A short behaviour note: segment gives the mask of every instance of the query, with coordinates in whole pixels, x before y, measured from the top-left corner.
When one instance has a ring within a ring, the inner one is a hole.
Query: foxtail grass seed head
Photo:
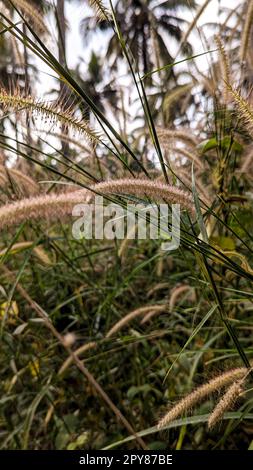
[[[13,3],[16,8],[21,11],[21,12],[29,23],[31,23],[33,27],[37,30],[37,33],[43,34],[47,36],[49,35],[49,31],[44,22],[42,16],[43,16],[41,11],[32,4],[29,2],[25,0],[12,0]]]
[[[177,188],[177,187],[141,179],[120,179],[96,184],[88,189],[81,190],[59,194],[46,195],[24,199],[20,201],[0,207],[0,230],[9,227],[19,224],[25,221],[40,220],[57,220],[64,216],[72,214],[73,206],[80,203],[91,203],[94,197],[94,192],[113,195],[117,194],[126,195],[128,194],[143,197],[149,197],[157,201],[164,201],[171,204],[180,204],[180,207],[187,210],[193,215],[195,210],[190,193]]]
[[[86,189],[65,194],[55,195],[46,195],[24,199],[4,206],[0,207],[0,230],[28,221],[39,220],[58,220],[64,216],[72,214],[73,205],[85,201],[87,194]]]
[[[152,181],[144,179],[134,179],[127,178],[108,181],[95,185],[94,189],[104,194],[132,194],[141,197],[149,197],[156,201],[164,201],[171,204],[179,204],[184,209],[188,210],[190,214],[195,215],[195,209],[192,198],[191,193],[180,189],[174,186],[161,183],[161,182]]]
[[[39,193],[39,185],[32,178],[20,171],[14,168],[8,168],[8,169],[3,166],[0,165],[0,175],[3,175],[5,185],[11,184],[12,180],[24,189],[28,195],[33,195]]]
[[[196,148],[199,142],[198,141],[197,137],[194,136],[191,129],[178,129],[180,130],[172,129],[168,129],[161,127],[157,127],[157,134],[161,143],[165,143],[171,140],[177,141],[179,140],[186,144],[188,147],[188,145],[192,147],[192,148]]]
[[[141,321],[140,324],[143,325],[153,319],[153,317],[158,315],[159,313],[166,312],[168,309],[168,305],[158,305],[156,308],[147,313]]]
[[[149,289],[149,291],[147,293],[147,297],[149,298],[156,294],[156,292],[160,291],[161,290],[168,290],[169,288],[169,283],[167,282],[161,282]]]
[[[236,368],[228,371],[222,374],[211,380],[199,387],[194,391],[179,401],[176,405],[172,406],[167,413],[162,417],[158,423],[158,430],[164,427],[176,419],[181,416],[186,412],[190,410],[204,399],[209,396],[213,393],[229,385],[236,380],[240,379],[244,376],[247,371],[245,367],[241,368]]]
[[[138,308],[124,316],[124,317],[115,324],[113,326],[106,334],[106,338],[108,338],[114,335],[124,327],[131,321],[138,317],[148,313],[148,312],[161,311],[161,305],[148,305],[150,306],[146,306]]]
[[[229,91],[237,107],[237,111],[239,115],[244,120],[245,124],[248,129],[248,130],[252,135],[253,127],[253,110],[249,105],[247,102],[241,95],[238,91],[229,84],[227,84],[228,91]]]
[[[219,421],[221,421],[224,414],[227,410],[232,408],[242,391],[243,387],[244,379],[237,381],[230,386],[223,396],[219,401],[210,415],[208,421],[208,426],[210,429],[214,427]]]
[[[171,149],[173,153],[181,155],[186,158],[188,159],[186,160],[192,161],[198,169],[203,170],[204,168],[204,167],[203,163],[198,155],[192,151],[188,151],[186,148],[178,147],[172,147]]]
[[[191,288],[189,285],[182,285],[177,287],[176,287],[171,294],[171,296],[169,302],[169,311],[172,312],[175,305],[177,301],[178,297],[179,297],[186,292],[192,289]]]
[[[201,181],[201,177],[196,177],[196,181],[195,181],[197,192],[198,190],[199,198],[200,200],[209,207],[211,206],[213,197],[212,193],[210,189],[210,185],[208,188],[208,185],[204,186]],[[192,186],[192,182],[191,175],[185,168],[181,166],[177,166],[175,172],[178,179],[179,184],[183,186],[183,188],[191,188]]]
[[[81,119],[75,117],[73,108],[65,109],[59,101],[50,103],[33,97],[28,95],[24,96],[17,91],[13,93],[8,92],[4,89],[0,89],[0,103],[3,105],[4,109],[12,109],[16,111],[24,111],[32,113],[35,117],[39,116],[45,120],[49,120],[52,125],[60,123],[64,128],[85,136],[89,140],[95,143],[99,142],[99,134],[89,127],[88,123]]]
[[[34,246],[34,242],[30,241],[24,241],[26,242],[21,242],[13,244],[10,248],[1,249],[0,252],[0,258],[4,256],[7,252],[10,255],[14,255],[18,253],[26,250],[30,248],[42,264],[47,265],[51,265],[52,263],[44,249],[40,246]]]
[[[222,78],[222,91],[224,102],[227,103],[228,99],[228,90],[226,84],[231,82],[230,81],[230,66],[227,54],[223,43],[220,36],[216,34],[215,39],[215,41],[217,45],[219,52],[219,57],[220,67]]]
[[[97,343],[93,341],[90,342],[85,344],[80,347],[74,351],[75,356],[79,357],[86,352],[97,347]],[[64,362],[58,372],[58,375],[62,375],[69,367],[73,362],[73,360],[74,360],[72,356],[69,356]]]

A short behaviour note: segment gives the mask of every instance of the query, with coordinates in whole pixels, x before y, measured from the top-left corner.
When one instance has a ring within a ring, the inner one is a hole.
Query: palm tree
[[[118,0],[115,5],[115,13],[121,31],[124,38],[131,50],[140,71],[145,74],[151,70],[154,66],[159,67],[172,62],[172,48],[167,48],[167,41],[172,39],[178,43],[180,42],[183,36],[182,26],[187,22],[176,14],[179,10],[185,9],[196,8],[195,0],[169,0],[157,2],[156,0]],[[98,28],[105,30],[111,26],[106,21],[94,22],[94,15],[86,18],[82,21],[81,29],[85,40]],[[118,57],[122,55],[122,49],[116,36],[114,34],[109,41],[106,57],[113,60],[112,66],[114,66]],[[191,47],[188,42],[182,46],[182,52],[187,54],[191,53]]]

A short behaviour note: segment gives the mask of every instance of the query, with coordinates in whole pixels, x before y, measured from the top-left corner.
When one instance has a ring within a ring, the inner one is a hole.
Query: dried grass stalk
[[[90,342],[83,345],[74,351],[74,354],[78,357],[80,357],[82,354],[91,349],[93,349],[97,347],[97,343],[93,341],[94,342]],[[69,356],[64,362],[58,372],[58,375],[62,375],[68,368],[73,362],[73,357]]]
[[[180,43],[179,49],[176,55],[176,57],[179,51],[180,51],[181,47],[187,40],[189,36],[193,30],[197,23],[200,17],[208,5],[210,1],[211,0],[206,0],[203,4],[202,6],[201,4],[195,15],[193,20],[184,34],[182,39]]]

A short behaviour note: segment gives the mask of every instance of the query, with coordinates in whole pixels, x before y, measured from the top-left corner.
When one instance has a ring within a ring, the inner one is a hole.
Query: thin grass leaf
[[[202,415],[197,415],[192,417],[188,417],[176,420],[172,423],[169,424],[163,428],[159,430],[156,426],[151,427],[139,432],[139,436],[144,437],[157,432],[161,432],[161,430],[165,430],[177,428],[186,425],[197,425],[203,423],[207,423],[209,418],[209,414],[204,414]],[[253,420],[253,413],[229,412],[224,415],[223,420],[239,420],[244,419]],[[101,450],[110,450],[121,445],[131,441],[135,438],[132,437],[129,437],[113,443],[106,447]]]
[[[217,305],[215,305],[211,307],[211,308],[197,326],[192,333],[189,338],[186,342],[178,355],[171,365],[165,376],[164,381],[165,382],[174,366],[176,364],[187,347],[202,328],[204,325],[213,314],[217,308]]]

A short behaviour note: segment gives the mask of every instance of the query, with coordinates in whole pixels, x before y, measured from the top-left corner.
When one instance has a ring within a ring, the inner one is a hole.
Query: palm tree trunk
[[[58,55],[60,64],[66,66],[66,33],[65,12],[65,0],[57,0],[56,14],[57,16],[56,21],[57,19],[58,39]]]
[[[66,54],[66,32],[65,9],[65,0],[57,0],[56,13],[56,18],[58,34],[58,55],[59,61],[62,66],[67,67]],[[59,96],[62,101],[62,105],[63,109],[67,109],[68,105],[69,90],[63,82],[60,82],[60,89]],[[69,149],[69,145],[65,141],[61,141],[62,151],[67,152]],[[67,130],[62,128],[62,133],[67,134]],[[64,105],[65,102],[65,107]]]

